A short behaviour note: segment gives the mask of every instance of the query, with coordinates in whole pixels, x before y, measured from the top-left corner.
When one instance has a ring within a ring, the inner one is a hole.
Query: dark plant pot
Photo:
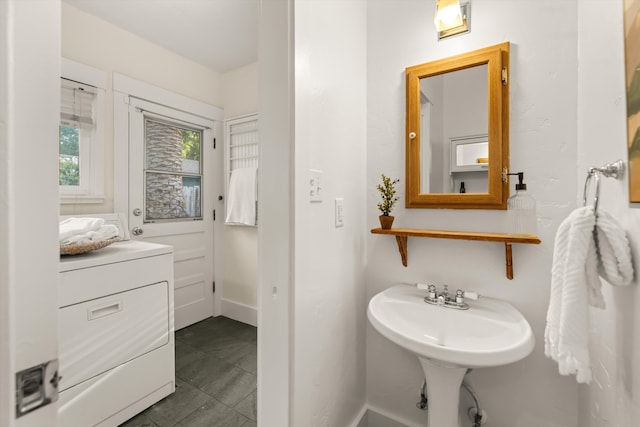
[[[382,215],[378,217],[381,225],[382,230],[383,229],[391,229],[394,220],[394,216]]]

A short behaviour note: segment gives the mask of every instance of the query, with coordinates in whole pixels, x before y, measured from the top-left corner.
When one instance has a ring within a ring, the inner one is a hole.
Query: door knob
[[[143,229],[140,227],[135,227],[131,230],[133,235],[138,236],[143,234]]]
[[[135,208],[133,211],[133,215],[135,216],[139,216],[143,213],[142,212],[140,208]]]

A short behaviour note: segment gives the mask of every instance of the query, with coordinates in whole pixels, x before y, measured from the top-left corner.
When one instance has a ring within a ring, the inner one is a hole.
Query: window
[[[202,169],[201,164],[201,153],[202,129],[191,128],[184,124],[159,119],[146,115],[145,123],[145,222],[152,222],[160,220],[197,219],[202,219],[201,198]]]
[[[91,142],[95,132],[95,122],[94,115],[96,95],[95,88],[62,78],[61,83],[61,106],[59,164],[59,184],[63,187],[78,188],[80,194],[88,194],[86,179],[81,180],[81,167],[83,174],[90,166],[90,160],[86,154],[90,152]]]
[[[225,123],[226,132],[225,139],[225,182],[226,204],[227,210],[231,209],[232,203],[232,198],[230,195],[230,190],[231,176],[234,170],[249,168],[258,168],[259,154],[258,114],[252,114],[228,120]],[[257,194],[255,196],[255,204],[256,216],[255,220],[253,225],[246,223],[240,224],[242,225],[257,226],[258,207]],[[237,222],[224,222],[228,225],[239,225]]]
[[[63,71],[61,81],[59,149],[59,183],[62,203],[102,203],[104,199],[104,94],[105,73],[79,63],[63,59]]]

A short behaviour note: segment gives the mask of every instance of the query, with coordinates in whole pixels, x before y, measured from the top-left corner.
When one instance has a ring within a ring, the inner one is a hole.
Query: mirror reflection
[[[420,133],[421,161],[421,193],[488,193],[488,110],[487,64],[483,65],[427,77],[420,78],[420,115],[422,132]]]

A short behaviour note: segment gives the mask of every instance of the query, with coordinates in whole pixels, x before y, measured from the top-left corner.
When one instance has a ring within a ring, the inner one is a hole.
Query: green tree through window
[[[61,125],[59,138],[60,142],[59,155],[59,185],[68,186],[75,186],[79,185],[80,172],[79,155],[79,129],[74,127]]]
[[[192,160],[200,160],[200,144],[201,132],[192,130],[182,129],[182,158]]]

